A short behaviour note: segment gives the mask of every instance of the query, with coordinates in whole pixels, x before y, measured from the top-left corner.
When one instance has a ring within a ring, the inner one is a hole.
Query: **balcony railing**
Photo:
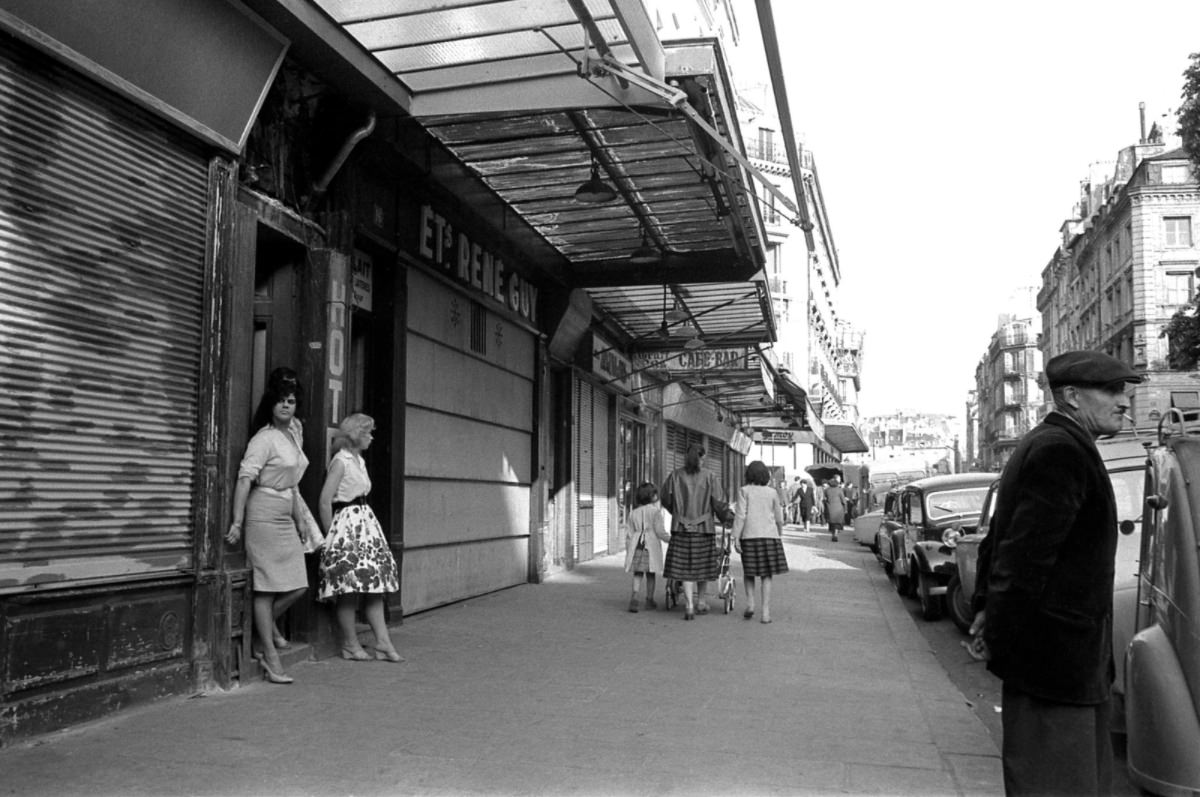
[[[750,157],[769,162],[788,166],[787,154],[783,146],[776,142],[764,142],[752,140],[746,142],[747,153]]]

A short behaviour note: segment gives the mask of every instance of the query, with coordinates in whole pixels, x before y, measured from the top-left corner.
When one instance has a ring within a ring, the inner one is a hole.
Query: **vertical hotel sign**
[[[326,393],[326,405],[328,409],[326,420],[327,427],[336,428],[341,419],[343,412],[349,333],[350,268],[347,257],[340,253],[331,253],[329,265],[329,293],[327,297],[327,332],[325,369],[327,374]]]

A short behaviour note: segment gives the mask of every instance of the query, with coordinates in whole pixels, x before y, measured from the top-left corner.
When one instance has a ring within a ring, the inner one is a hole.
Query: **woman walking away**
[[[363,597],[364,613],[375,638],[375,658],[395,662],[404,661],[391,642],[384,614],[384,593],[398,591],[397,566],[380,525],[366,499],[372,487],[362,454],[373,441],[374,421],[370,416],[356,412],[343,419],[333,439],[333,455],[319,499],[320,520],[328,533],[320,564],[319,601],[336,601],[336,616],[342,637],[341,655],[346,660],[365,661],[371,658],[359,642],[355,617],[359,596]]]
[[[654,598],[656,575],[663,570],[663,554],[661,542],[671,540],[663,523],[661,507],[658,503],[658,491],[653,483],[647,482],[639,486],[635,494],[636,507],[630,514],[627,526],[625,572],[633,574],[633,590],[629,605],[629,612],[638,613],[639,595],[643,581],[646,585],[645,598],[645,609],[658,608]]]
[[[838,534],[842,529],[847,519],[847,498],[839,477],[834,476],[829,482],[824,492],[824,507],[826,518],[833,542],[838,541]]]
[[[780,534],[784,524],[784,513],[777,492],[769,487],[770,473],[765,463],[756,460],[750,463],[745,472],[745,485],[740,489],[732,532],[735,549],[741,556],[747,606],[742,615],[748,620],[755,614],[755,579],[759,580],[761,592],[761,623],[771,623],[770,608],[772,576],[789,571]]]
[[[672,515],[671,537],[664,566],[664,578],[682,581],[685,600],[685,620],[693,620],[695,615],[708,613],[705,592],[707,582],[717,578],[719,566],[715,541],[714,513],[722,522],[732,522],[733,514],[725,500],[724,490],[716,476],[700,468],[706,450],[701,444],[693,443],[686,450],[684,466],[673,471],[667,478],[661,492],[661,503]],[[693,592],[698,593],[693,604]]]
[[[290,646],[276,626],[277,619],[298,599],[305,594],[308,585],[303,546],[297,528],[303,528],[298,484],[308,465],[303,449],[302,423],[295,417],[298,405],[298,386],[295,372],[285,367],[272,371],[252,423],[256,432],[249,442],[240,465],[233,498],[233,519],[225,540],[235,545],[245,531],[245,551],[252,569],[252,610],[255,635],[252,654],[260,661],[269,682],[281,684],[293,683],[293,679],[284,673],[277,649]]]

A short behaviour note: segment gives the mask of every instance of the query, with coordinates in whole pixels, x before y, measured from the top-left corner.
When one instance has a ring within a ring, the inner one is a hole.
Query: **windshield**
[[[929,519],[934,522],[950,516],[959,516],[967,514],[979,514],[989,486],[985,484],[977,487],[964,488],[927,494],[926,501]]]

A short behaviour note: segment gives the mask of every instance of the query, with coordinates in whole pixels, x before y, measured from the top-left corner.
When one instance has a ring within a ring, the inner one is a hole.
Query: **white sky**
[[[1117,151],[1138,141],[1140,101],[1146,103],[1147,128],[1156,119],[1172,134],[1178,123],[1161,115],[1178,106],[1189,54],[1200,51],[1200,0],[1164,0],[1147,4],[1098,0],[1011,0],[1001,3],[949,0],[847,2],[843,0],[772,0],[796,134],[814,154],[842,267],[839,314],[865,332],[860,413],[870,415],[901,409],[962,415],[976,367],[1015,288],[1038,285],[1091,162],[1116,159]]]

